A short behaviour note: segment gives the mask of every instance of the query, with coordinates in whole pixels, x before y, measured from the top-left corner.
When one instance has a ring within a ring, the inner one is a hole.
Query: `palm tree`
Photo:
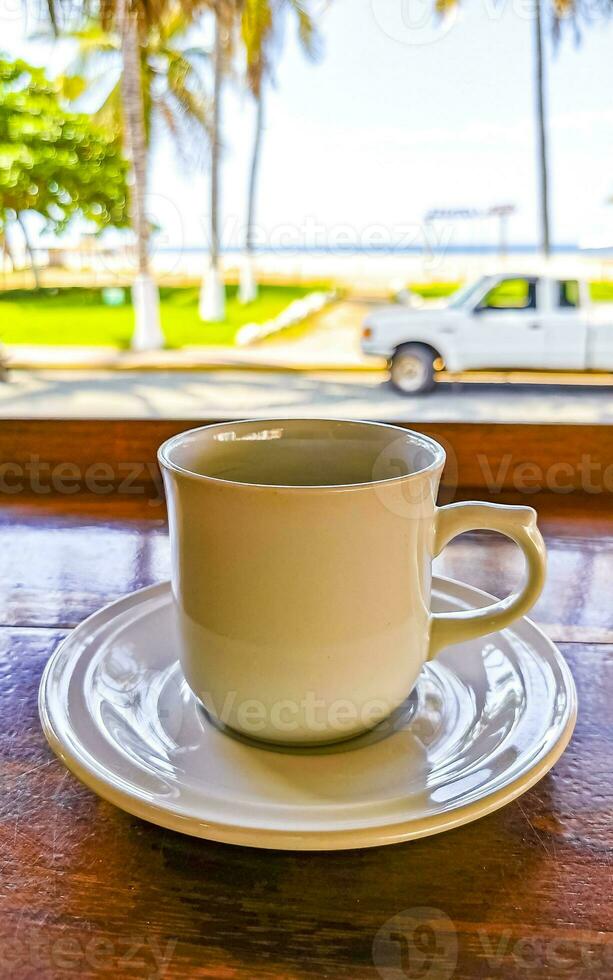
[[[120,87],[125,151],[131,165],[130,215],[137,246],[138,270],[132,289],[135,323],[132,346],[140,350],[158,348],[164,344],[160,321],[159,291],[150,271],[149,250],[151,231],[145,209],[148,157],[146,120],[147,116],[142,80],[142,48],[146,46],[147,32],[157,24],[173,5],[171,0],[101,0],[97,11],[103,31],[116,31],[119,37],[122,66]],[[69,0],[48,0],[51,25],[57,34],[57,11],[68,4]],[[198,0],[183,0],[182,6],[190,15],[201,8]]]
[[[201,285],[199,303],[199,312],[202,320],[214,322],[219,322],[225,320],[225,288],[219,262],[220,243],[219,238],[221,132],[222,114],[222,105],[221,101],[223,78],[230,64],[234,26],[241,0],[216,0],[212,3],[214,24],[213,63],[213,98],[210,141],[210,225],[209,262]]]
[[[141,81],[141,56],[140,43],[143,31],[143,19],[138,8],[130,6],[129,0],[118,0],[114,9],[104,8],[103,28],[116,26],[120,37],[122,62],[121,89],[124,141],[126,155],[131,165],[132,179],[130,198],[131,223],[136,238],[138,271],[132,287],[132,294],[135,317],[135,327],[132,338],[132,347],[138,350],[155,349],[164,345],[160,319],[159,290],[151,275],[149,259],[150,229],[145,207],[147,180],[147,148],[144,99]]]
[[[140,48],[140,73],[144,107],[146,138],[149,147],[153,128],[164,127],[182,158],[192,150],[198,148],[208,126],[209,108],[200,69],[208,60],[208,55],[200,47],[186,46],[184,42],[190,23],[181,7],[173,5],[161,15],[159,22],[148,28]],[[85,90],[98,104],[93,117],[114,132],[124,132],[121,84],[121,40],[116,32],[105,30],[98,21],[93,20],[68,35],[77,42],[77,55],[69,67],[69,82],[74,75],[85,80]],[[75,91],[73,98],[82,98],[83,87]]]
[[[537,129],[538,163],[538,180],[540,207],[540,232],[541,250],[545,258],[549,258],[551,251],[550,207],[550,181],[546,92],[546,70],[544,44],[544,15],[543,0],[535,0],[534,41]],[[577,43],[581,38],[581,22],[589,23],[593,22],[594,7],[585,3],[581,0],[551,0],[550,12],[551,20],[551,30],[555,46],[559,43],[564,25],[569,24],[573,31]],[[611,3],[604,3],[599,6],[597,13],[602,16],[609,16],[611,12]]]
[[[135,318],[135,327],[132,338],[132,347],[138,350],[155,349],[164,345],[160,319],[159,290],[150,273],[149,251],[151,231],[146,213],[147,166],[148,162],[144,99],[141,75],[141,40],[150,22],[148,4],[136,5],[127,0],[112,0],[101,4],[100,17],[103,30],[109,31],[115,28],[119,36],[122,67],[120,85],[124,146],[131,168],[130,217],[136,241],[138,272],[131,289]]]
[[[545,74],[542,13],[542,0],[535,0],[534,35],[535,70],[537,125],[538,155],[538,178],[540,209],[540,227],[541,249],[546,259],[550,256],[551,248],[549,198],[549,174],[546,103],[545,98]]]
[[[192,148],[194,138],[207,132],[208,108],[197,63],[208,58],[201,48],[186,47],[181,43],[190,23],[181,8],[174,4],[161,13],[158,21],[145,29],[138,45],[138,67],[133,67],[129,55],[127,64],[137,75],[143,108],[134,119],[125,106],[131,106],[134,81],[126,70],[126,52],[124,48],[124,32],[107,31],[98,21],[92,21],[70,34],[78,43],[78,54],[70,70],[87,79],[89,90],[95,93],[102,89],[102,101],[94,115],[117,132],[122,132],[129,159],[142,161],[140,166],[133,162],[134,181],[133,224],[137,237],[138,276],[133,288],[136,322],[132,345],[136,350],[162,346],[157,290],[148,269],[150,226],[143,209],[143,192],[146,185],[146,155],[154,127],[159,124],[165,128],[183,156]],[[123,70],[117,82],[112,69],[118,60]],[[136,153],[130,133],[136,133],[140,152]],[[143,154],[142,141],[143,122],[146,145]]]
[[[318,51],[318,39],[313,18],[304,0],[245,0],[241,20],[241,34],[246,54],[247,70],[247,82],[256,104],[256,118],[249,176],[244,255],[240,273],[239,298],[244,304],[253,301],[257,296],[257,285],[254,272],[254,230],[257,187],[264,123],[264,93],[267,82],[272,80],[275,57],[279,50],[282,31],[282,20],[287,10],[293,12],[297,18],[299,38],[303,49],[309,58],[316,58]]]
[[[550,180],[546,94],[546,71],[544,41],[544,0],[535,0],[534,11],[534,66],[538,171],[538,187],[540,243],[542,253],[547,259],[551,251],[550,204]],[[589,21],[594,10],[578,0],[551,0],[546,9],[551,18],[551,26],[554,42],[559,41],[563,24],[568,21],[574,26],[576,39],[580,37],[579,22],[582,17]],[[451,8],[455,7],[460,0],[435,0],[435,7],[440,16],[445,16]],[[611,4],[603,4],[598,12],[607,15],[610,11]]]

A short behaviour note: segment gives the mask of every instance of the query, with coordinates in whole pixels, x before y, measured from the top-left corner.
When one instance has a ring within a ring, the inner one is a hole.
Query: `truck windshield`
[[[467,304],[469,300],[478,294],[482,294],[486,280],[484,277],[474,282],[468,283],[455,292],[450,299],[448,306],[455,309],[459,308]]]

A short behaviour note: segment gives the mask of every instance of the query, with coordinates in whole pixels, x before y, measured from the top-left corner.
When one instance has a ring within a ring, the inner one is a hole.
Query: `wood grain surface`
[[[427,840],[364,851],[312,854],[266,852],[193,840],[134,819],[99,799],[72,777],[48,750],[37,719],[37,687],[45,662],[67,632],[87,615],[114,598],[167,577],[169,556],[163,506],[146,495],[20,495],[4,495],[0,509],[0,862],[0,977],[67,977],[288,978],[366,978],[436,980],[455,978],[604,978],[613,976],[612,848],[613,652],[613,517],[610,500],[581,494],[532,496],[551,555],[548,583],[533,616],[557,639],[577,681],[580,703],[578,727],[568,750],[549,775],[518,801],[471,825]],[[470,534],[455,540],[437,562],[437,571],[503,595],[520,576],[520,559],[511,546],[494,535]]]
[[[56,492],[66,495],[88,490],[104,497],[111,486],[130,494],[160,482],[155,453],[161,442],[178,432],[207,424],[207,420],[170,420],[158,419],[108,420],[0,419],[0,497],[31,491],[40,496]],[[432,436],[444,446],[448,457],[444,482],[452,491],[459,487],[480,488],[490,494],[513,490],[529,495],[541,491],[565,494],[576,489],[588,494],[613,493],[613,426],[602,425],[471,423],[443,422],[400,424]]]

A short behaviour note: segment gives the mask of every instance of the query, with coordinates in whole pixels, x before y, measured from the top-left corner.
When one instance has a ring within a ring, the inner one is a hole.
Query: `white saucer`
[[[71,633],[49,661],[40,686],[39,709],[46,738],[64,763],[96,793],[132,814],[162,826],[212,840],[269,848],[316,850],[374,846],[422,837],[464,824],[493,811],[522,794],[552,767],[570,739],[576,718],[576,692],[569,668],[551,641],[526,618],[501,633],[448,649],[424,667],[415,691],[391,725],[335,747],[312,750],[277,750],[242,741],[214,727],[193,697],[180,673],[169,584],[145,589],[116,602],[90,617]],[[434,578],[432,607],[437,611],[478,607],[492,601],[485,593],[448,579]]]

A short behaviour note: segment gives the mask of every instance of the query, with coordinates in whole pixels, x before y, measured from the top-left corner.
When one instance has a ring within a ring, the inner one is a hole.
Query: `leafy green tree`
[[[7,224],[15,220],[22,229],[37,285],[39,281],[37,266],[23,217],[26,212],[36,212],[44,218],[47,228],[61,233],[77,213],[101,229],[110,225],[121,227],[127,223],[126,165],[118,141],[85,115],[67,111],[60,94],[66,82],[49,80],[43,69],[34,67],[22,60],[12,61],[0,59],[0,232],[5,233]]]

